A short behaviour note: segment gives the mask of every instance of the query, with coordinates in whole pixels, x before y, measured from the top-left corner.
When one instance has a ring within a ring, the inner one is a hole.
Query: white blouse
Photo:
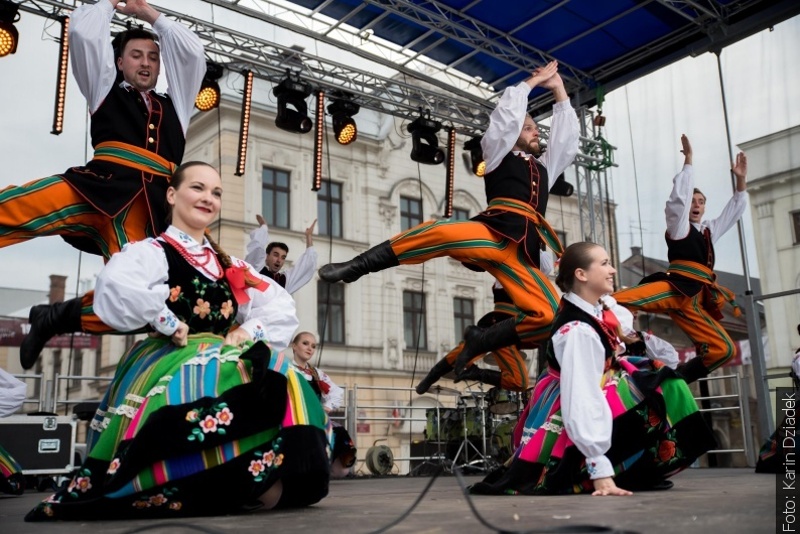
[[[688,235],[691,224],[702,233],[707,227],[710,231],[712,243],[716,243],[737,221],[743,214],[747,205],[747,196],[746,191],[736,191],[726,205],[717,219],[704,220],[700,223],[690,223],[689,218],[694,188],[693,165],[684,165],[682,169],[673,179],[673,188],[666,204],[665,212],[668,236],[674,240],[683,239]]]
[[[286,278],[286,284],[285,289],[292,295],[312,279],[317,267],[318,257],[317,253],[313,246],[308,246],[291,267],[282,271]],[[266,256],[266,247],[270,242],[268,225],[264,224],[250,232],[250,240],[246,246],[246,254],[245,261],[259,270],[265,266]]]
[[[591,479],[610,477],[614,476],[613,466],[605,455],[611,445],[612,425],[612,414],[601,387],[605,364],[605,349],[598,334],[589,324],[579,321],[573,321],[562,326],[552,338],[554,353],[560,367],[561,407],[565,430],[580,452],[585,456]],[[599,320],[602,316],[602,306],[590,303],[571,293],[567,293],[562,297]]]
[[[126,244],[122,251],[113,255],[98,277],[94,298],[94,311],[105,324],[120,332],[134,331],[149,324],[162,335],[171,336],[177,329],[178,319],[166,304],[170,291],[168,281],[168,264],[160,239],[147,239],[143,241]],[[292,335],[299,325],[293,298],[274,281],[269,280],[267,289],[262,292],[253,288],[246,289],[250,302],[238,306],[236,320],[254,341],[267,341],[275,351],[285,350],[291,341]],[[201,245],[191,237],[171,225],[165,232],[190,253],[197,254],[212,247],[206,239]],[[210,280],[216,280],[223,275],[215,261],[207,265],[211,273],[198,269],[198,273]],[[234,266],[246,266],[255,277],[263,279],[253,268],[241,260],[231,257]]]
[[[90,112],[94,113],[100,106],[115,82],[117,73],[110,36],[110,23],[116,11],[113,5],[105,0],[101,0],[94,4],[84,4],[73,11],[69,30],[71,67],[80,90],[87,100]],[[196,97],[206,72],[206,64],[203,45],[198,36],[182,24],[161,15],[153,22],[152,29],[158,37],[162,66],[168,82],[167,92],[173,102],[185,135],[188,128]]]
[[[507,87],[490,116],[490,123],[482,139],[481,144],[486,165],[486,173],[491,172],[499,166],[505,156],[511,151],[520,135],[527,112],[528,97],[531,91],[530,85],[523,81],[515,86]],[[578,151],[579,137],[579,122],[569,100],[554,103],[547,149],[538,160],[547,168],[551,189],[560,174],[573,162]]]

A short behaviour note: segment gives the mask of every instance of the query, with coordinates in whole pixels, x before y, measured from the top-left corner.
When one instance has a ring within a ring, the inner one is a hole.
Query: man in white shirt
[[[653,313],[666,313],[696,345],[697,357],[684,364],[678,365],[677,373],[689,382],[704,377],[733,357],[735,349],[733,342],[719,321],[722,317],[721,309],[726,301],[733,305],[735,316],[740,313],[729,290],[716,284],[714,272],[714,243],[732,227],[744,212],[747,203],[746,188],[747,161],[744,153],[740,152],[731,167],[736,179],[736,190],[718,218],[704,221],[706,197],[694,184],[691,146],[685,134],[681,138],[684,167],[675,177],[673,188],[665,208],[667,227],[666,236],[669,264],[667,273],[657,273],[644,278],[639,285],[613,294],[616,301],[623,306]]]
[[[248,241],[245,261],[249,263],[263,275],[274,280],[292,295],[312,279],[317,266],[317,253],[313,246],[313,234],[316,218],[305,231],[306,248],[292,267],[282,271],[290,248],[285,243],[269,241],[269,228],[261,214],[255,216],[260,226],[250,233],[250,241]]]
[[[93,157],[85,166],[74,167],[61,174],[5,189],[0,201],[0,247],[47,235],[59,235],[76,248],[102,256],[107,260],[127,243],[158,235],[166,229],[166,192],[172,172],[183,160],[186,134],[195,99],[206,71],[203,45],[198,37],[186,27],[162,15],[144,0],[100,0],[95,4],[83,4],[72,13],[69,35],[72,71],[90,110]],[[93,313],[91,293],[59,304],[32,306],[29,318],[31,330],[21,346],[20,357],[23,368],[31,369],[48,339],[57,334],[79,331],[100,334],[112,331]],[[150,23],[153,32],[134,27],[117,35],[112,46],[110,24],[115,11]],[[169,87],[164,95],[154,91],[163,61]]]

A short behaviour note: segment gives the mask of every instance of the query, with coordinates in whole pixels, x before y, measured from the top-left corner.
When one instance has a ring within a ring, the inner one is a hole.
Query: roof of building
[[[0,316],[7,317],[22,317],[27,318],[30,308],[37,304],[44,304],[48,303],[49,290],[37,290],[13,288],[0,287]]]

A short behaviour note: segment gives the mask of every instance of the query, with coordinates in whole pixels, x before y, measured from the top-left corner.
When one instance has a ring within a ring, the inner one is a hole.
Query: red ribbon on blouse
[[[230,266],[225,271],[225,277],[229,284],[233,293],[234,297],[239,305],[248,303],[251,299],[245,290],[249,287],[257,290],[263,292],[269,287],[269,283],[259,277],[254,276],[247,267],[241,266]],[[247,282],[252,284],[248,286]]]

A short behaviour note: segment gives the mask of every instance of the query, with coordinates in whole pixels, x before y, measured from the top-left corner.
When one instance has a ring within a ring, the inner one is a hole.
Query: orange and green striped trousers
[[[555,289],[545,274],[528,262],[522,245],[494,233],[485,224],[474,221],[428,221],[397,235],[389,241],[400,264],[419,264],[434,258],[447,257],[483,268],[498,280],[512,300],[511,316],[515,317],[517,334],[524,345],[534,344],[547,338],[558,306],[558,297]]]
[[[43,236],[70,236],[88,238],[98,245],[106,261],[128,242],[144,239],[153,235],[148,206],[142,194],[115,217],[108,217],[89,203],[60,176],[55,175],[18,186],[10,186],[0,191],[0,247],[5,247]],[[103,324],[92,311],[93,293],[82,296],[83,312],[81,320],[84,331],[97,334],[111,332],[110,328]]]
[[[666,313],[688,337],[695,346],[698,357],[702,358],[703,364],[710,372],[721,366],[735,355],[735,345],[723,326],[703,307],[703,291],[692,297],[688,297],[679,292],[666,280],[647,283],[617,292],[612,295],[619,304],[632,309],[655,313]],[[721,293],[717,295],[719,305],[724,297]]]

